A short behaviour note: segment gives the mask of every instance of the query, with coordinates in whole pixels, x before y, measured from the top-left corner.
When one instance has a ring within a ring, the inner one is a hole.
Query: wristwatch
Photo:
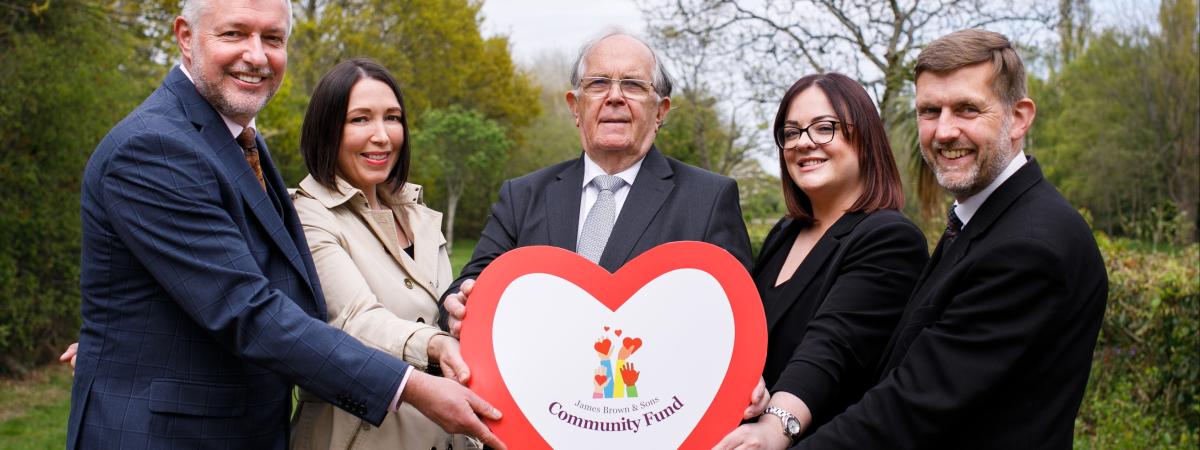
[[[769,414],[777,416],[781,421],[783,425],[783,433],[788,438],[790,443],[795,443],[801,431],[801,426],[799,420],[791,413],[781,408],[773,407],[769,407],[764,410],[764,414]]]

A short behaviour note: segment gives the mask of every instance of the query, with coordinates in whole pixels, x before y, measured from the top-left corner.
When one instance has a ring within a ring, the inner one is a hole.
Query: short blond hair
[[[935,40],[922,50],[917,59],[914,80],[924,72],[946,73],[965,66],[987,62],[991,62],[993,70],[992,84],[993,92],[1003,100],[1005,107],[1010,107],[1027,96],[1025,71],[1021,60],[1007,37],[1002,34],[982,29],[967,29],[951,33]]]

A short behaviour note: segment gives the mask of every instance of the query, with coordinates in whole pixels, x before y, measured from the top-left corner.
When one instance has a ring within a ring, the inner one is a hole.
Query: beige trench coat
[[[419,370],[427,370],[427,345],[434,335],[441,333],[436,327],[438,311],[437,300],[453,280],[445,238],[440,230],[442,214],[423,205],[420,185],[407,184],[396,194],[381,186],[378,192],[381,200],[391,211],[369,210],[364,194],[340,178],[336,179],[340,192],[330,191],[310,176],[303,180],[293,197],[317,270],[327,305],[329,323],[369,345],[401,358]],[[402,404],[399,411],[388,415],[378,429],[302,390],[291,436],[291,449],[428,449],[465,448],[465,442],[460,435],[453,440],[435,424],[410,405]],[[410,258],[398,244],[394,219],[412,238],[415,258]]]

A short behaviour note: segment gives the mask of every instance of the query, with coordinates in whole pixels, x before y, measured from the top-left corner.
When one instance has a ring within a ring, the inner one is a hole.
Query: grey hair
[[[595,38],[588,41],[580,48],[573,65],[574,69],[571,75],[570,81],[573,89],[578,90],[582,79],[586,72],[585,57],[598,43],[610,37],[619,36],[627,36],[644,45],[650,52],[654,61],[652,80],[654,90],[659,99],[669,97],[673,88],[672,78],[655,48],[642,38],[631,33],[618,29],[613,29],[602,34]]]
[[[194,27],[198,27],[200,22],[200,18],[205,10],[209,7],[210,0],[184,0],[182,10],[180,14],[188,24]],[[287,7],[288,24],[286,33],[289,37],[292,30],[293,19],[292,18],[292,5],[290,0],[283,0]]]

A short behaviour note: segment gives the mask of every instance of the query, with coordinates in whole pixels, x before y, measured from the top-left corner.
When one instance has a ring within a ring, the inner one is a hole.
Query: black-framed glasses
[[[591,97],[602,97],[608,94],[611,89],[613,84],[618,84],[619,90],[624,98],[631,100],[643,100],[649,97],[653,92],[653,84],[651,81],[636,79],[614,79],[606,77],[585,77],[580,80],[580,88],[583,93]]]
[[[819,145],[827,144],[833,140],[840,122],[833,120],[823,120],[811,123],[808,127],[802,128],[791,126],[784,126],[775,136],[776,144],[783,149],[788,149],[796,147],[798,145],[803,134],[807,133],[810,139],[814,144]]]

